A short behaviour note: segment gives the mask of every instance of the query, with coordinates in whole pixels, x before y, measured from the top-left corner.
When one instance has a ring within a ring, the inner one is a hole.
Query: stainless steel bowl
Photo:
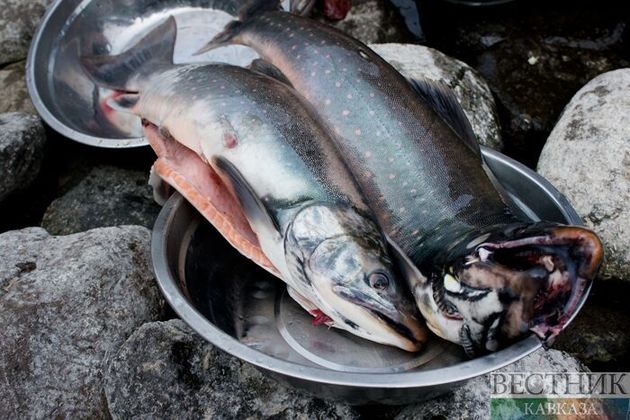
[[[530,335],[507,349],[469,361],[458,346],[433,338],[425,351],[415,355],[363,340],[338,330],[312,325],[310,316],[286,296],[284,284],[239,254],[177,193],[167,201],[154,226],[152,241],[152,259],[158,283],[167,300],[180,317],[209,342],[288,384],[307,391],[319,397],[341,400],[354,404],[372,403],[402,404],[434,397],[467,380],[514,362],[541,347],[540,340]],[[544,179],[526,167],[495,151],[484,149],[483,154],[488,165],[517,209],[532,218],[579,225],[582,221],[566,199]],[[584,303],[590,289],[590,284],[580,305]]]
[[[27,84],[33,102],[40,115],[52,128],[67,137],[82,143],[104,147],[116,148],[135,147],[147,144],[142,135],[140,120],[134,116],[114,111],[99,105],[112,91],[97,88],[80,67],[79,58],[85,55],[117,54],[127,49],[169,15],[173,15],[178,22],[178,34],[175,50],[174,62],[224,61],[236,64],[247,64],[256,56],[250,49],[240,46],[225,48],[195,58],[191,55],[233,18],[240,0],[58,0],[49,7],[34,36],[27,62]]]

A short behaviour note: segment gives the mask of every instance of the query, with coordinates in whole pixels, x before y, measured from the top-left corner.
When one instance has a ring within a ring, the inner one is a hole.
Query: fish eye
[[[370,286],[371,287],[377,290],[384,290],[389,287],[390,282],[389,277],[384,273],[379,271],[369,274],[368,279]]]

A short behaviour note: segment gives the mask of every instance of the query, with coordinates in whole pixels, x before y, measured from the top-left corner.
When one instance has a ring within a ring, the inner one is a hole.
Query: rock
[[[334,22],[327,19],[320,13],[314,13],[315,19],[335,27],[345,32],[351,36],[365,43],[402,42],[406,42],[409,38],[404,30],[400,29],[405,27],[403,21],[399,14],[388,0],[356,0],[352,2],[352,7],[346,17],[342,20]]]
[[[516,2],[492,9],[455,6],[446,2],[424,2],[434,4],[435,11],[423,7],[424,26],[429,42],[441,50],[470,64],[485,78],[496,98],[502,125],[506,152],[521,161],[534,167],[546,139],[561,111],[574,93],[590,79],[606,71],[630,65],[630,55],[626,43],[628,35],[627,12],[622,12],[614,2],[599,3],[559,1],[544,4],[544,7],[531,7],[530,2]]]
[[[34,180],[39,172],[43,157],[43,150],[46,138],[44,128],[38,116],[22,113],[5,113],[0,115],[0,201],[13,192],[28,187]]]
[[[491,382],[490,375],[485,375],[468,382],[463,386],[445,395],[429,401],[408,406],[401,411],[395,419],[400,420],[440,418],[451,418],[455,412],[458,419],[471,419],[490,418],[491,390]],[[498,372],[578,372],[589,371],[576,360],[567,354],[560,351],[540,349],[526,357],[497,371]],[[544,394],[539,397],[544,398]]]
[[[630,313],[627,309],[627,298],[630,294],[630,282],[610,281],[596,281],[590,296],[577,316],[569,326],[558,338],[554,344],[554,348],[567,352],[588,366],[591,370],[603,372],[630,370]]]
[[[80,182],[50,204],[43,217],[42,226],[54,234],[69,234],[97,227],[125,225],[140,225],[151,228],[160,209],[153,199],[152,190],[148,183],[148,173],[109,166],[97,166],[92,169]]]
[[[600,75],[581,88],[567,106],[544,147],[538,165],[538,171],[560,190],[574,206],[587,225],[598,233],[604,244],[605,252],[605,262],[600,274],[604,278],[616,278],[630,281],[630,102],[628,94],[630,90],[630,69],[622,69]]]
[[[469,120],[480,144],[499,150],[503,147],[501,138],[500,129],[493,96],[487,84],[471,67],[456,59],[449,57],[434,49],[427,47],[415,45],[393,44],[374,44],[369,46],[403,74],[408,77],[442,82],[452,89]]]
[[[3,233],[0,238],[0,329],[2,336],[0,343],[0,418],[108,418],[107,408],[103,396],[103,379],[106,363],[136,328],[146,322],[161,319],[164,308],[163,300],[154,280],[149,260],[149,231],[141,227],[128,226],[100,229],[68,236],[51,236],[42,228],[31,228]]]
[[[16,61],[25,59],[27,54],[31,39],[36,27],[48,4],[48,0],[4,0],[0,12],[0,65]]]
[[[25,75],[25,62],[21,61],[10,65],[0,70],[0,90],[3,94],[0,97],[0,113],[11,112],[27,112],[35,115],[36,111],[30,99],[27,89]]]
[[[105,380],[105,392],[111,415],[114,419],[126,418],[246,418],[356,418],[356,414],[349,406],[326,402],[284,387],[269,379],[251,366],[215,348],[195,333],[180,320],[149,323],[137,329],[111,361]]]

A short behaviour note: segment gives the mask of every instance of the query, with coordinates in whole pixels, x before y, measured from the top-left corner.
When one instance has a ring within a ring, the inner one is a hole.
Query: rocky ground
[[[90,417],[94,418],[231,416],[265,418],[442,418],[456,411],[477,418],[488,410],[488,377],[480,378],[452,393],[430,402],[404,407],[352,407],[315,398],[277,385],[254,369],[222,353],[196,335],[167,308],[154,281],[149,254],[149,229],[159,210],[146,183],[154,155],[149,149],[107,150],[80,145],[56,134],[41,122],[29,100],[23,75],[28,44],[47,1],[9,0],[0,12],[0,243],[0,417]],[[571,370],[630,371],[630,316],[626,308],[630,289],[630,219],[630,70],[616,70],[630,65],[628,13],[605,1],[526,2],[487,9],[468,9],[430,0],[417,2],[358,0],[348,17],[335,25],[369,43],[421,42],[440,51],[415,45],[373,45],[374,49],[411,77],[425,77],[449,85],[468,114],[480,142],[501,150],[543,173],[573,203],[587,225],[597,231],[605,242],[607,261],[582,312],[548,352],[539,351],[506,370]]]

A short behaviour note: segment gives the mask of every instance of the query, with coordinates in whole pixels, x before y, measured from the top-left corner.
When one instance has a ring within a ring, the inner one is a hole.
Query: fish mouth
[[[421,350],[426,339],[424,332],[420,326],[418,319],[412,315],[397,311],[393,308],[386,310],[378,309],[373,305],[369,304],[369,300],[375,300],[370,296],[364,293],[341,286],[335,286],[332,291],[345,300],[363,308],[388,326],[393,331],[407,340],[408,342],[404,347],[405,350],[412,352],[417,352]],[[419,325],[416,328],[414,324]]]
[[[518,297],[523,298],[528,290],[514,283],[526,281],[530,284],[530,308],[522,314],[529,327],[545,344],[549,345],[573,317],[583,302],[583,296],[597,272],[603,258],[603,248],[601,242],[595,233],[585,228],[573,226],[546,226],[533,225],[518,232],[516,239],[495,243],[486,242],[477,246],[476,253],[479,264],[494,264],[511,269],[513,274],[503,286],[513,291],[522,291],[524,295],[504,299],[514,301]],[[510,314],[510,305],[506,304],[508,318]],[[508,331],[508,336],[513,335]]]

